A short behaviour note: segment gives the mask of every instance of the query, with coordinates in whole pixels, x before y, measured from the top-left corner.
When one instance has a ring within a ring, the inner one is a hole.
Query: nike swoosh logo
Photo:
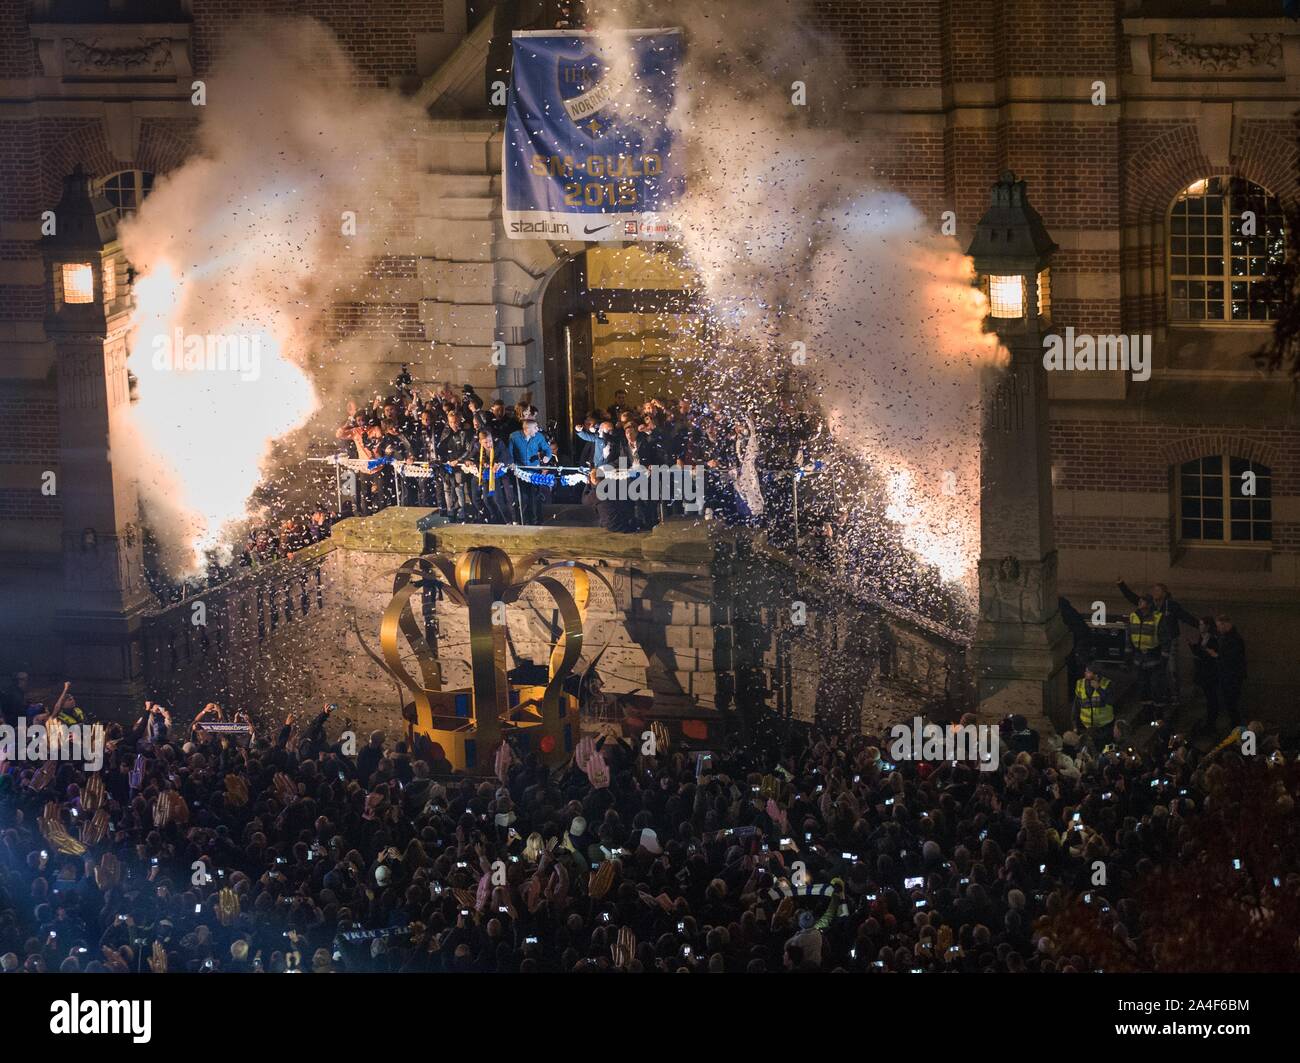
[[[608,228],[614,223],[607,223],[604,225],[593,228],[588,226],[584,226],[584,234],[593,234],[601,231],[606,228]]]

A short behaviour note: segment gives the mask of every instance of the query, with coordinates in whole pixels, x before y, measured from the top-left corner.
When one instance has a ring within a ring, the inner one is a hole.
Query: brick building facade
[[[1051,373],[1053,484],[1062,591],[1082,605],[1101,599],[1117,611],[1116,574],[1139,586],[1163,578],[1197,613],[1222,606],[1242,615],[1258,694],[1295,683],[1284,661],[1300,610],[1300,440],[1290,383],[1257,375],[1248,356],[1267,336],[1267,321],[1187,320],[1171,286],[1171,209],[1181,193],[1212,177],[1243,179],[1291,207],[1298,195],[1295,112],[1300,102],[1300,24],[1281,18],[1279,3],[1248,0],[810,0],[817,24],[840,42],[853,77],[842,103],[870,138],[870,169],[933,218],[954,210],[960,240],[967,243],[999,171],[1020,175],[1059,249],[1051,266],[1052,321],[1081,333],[1152,335],[1155,366],[1146,383],[1119,373]],[[116,3],[6,0],[0,8],[0,583],[8,605],[0,619],[0,666],[57,672],[61,664],[31,619],[44,614],[64,535],[58,501],[40,494],[40,474],[57,461],[59,430],[53,353],[42,328],[45,286],[38,242],[40,212],[57,201],[62,178],[79,161],[96,175],[166,173],[187,158],[195,128],[190,83],[208,71],[221,28],[248,11],[279,13],[289,5],[260,0],[144,0]],[[504,388],[546,375],[557,343],[547,284],[567,268],[564,250],[545,242],[505,241],[499,219],[500,120],[484,106],[484,72],[494,45],[494,17],[487,5],[455,0],[369,0],[364,5],[314,0],[291,6],[334,29],[366,83],[413,95],[430,113],[428,133],[415,147],[418,208],[403,245],[375,267],[367,301],[335,307],[323,324],[327,342],[372,330],[431,379],[447,371],[478,381],[492,343],[505,342],[508,362],[483,382]],[[1200,487],[1197,534],[1188,536],[1186,463],[1221,457],[1226,478],[1240,461],[1264,473],[1270,504],[1251,511],[1252,542],[1233,540],[1229,511],[1215,539]]]

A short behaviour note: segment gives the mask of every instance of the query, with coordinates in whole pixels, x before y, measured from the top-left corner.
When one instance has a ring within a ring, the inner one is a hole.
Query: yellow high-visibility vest
[[[1147,653],[1160,647],[1159,631],[1163,616],[1163,612],[1153,612],[1149,618],[1143,618],[1135,611],[1130,614],[1128,625],[1128,636],[1130,644],[1139,653]]]
[[[1079,710],[1080,725],[1084,727],[1104,726],[1114,722],[1114,709],[1108,698],[1108,691],[1111,684],[1109,679],[1102,676],[1096,689],[1090,687],[1086,678],[1081,678],[1076,682],[1075,697]]]

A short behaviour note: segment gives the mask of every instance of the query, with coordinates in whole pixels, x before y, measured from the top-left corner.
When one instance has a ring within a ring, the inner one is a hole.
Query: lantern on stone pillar
[[[1005,171],[992,191],[991,204],[977,224],[975,236],[966,252],[972,257],[981,288],[987,297],[991,322],[1000,334],[1035,330],[1050,322],[1050,259],[1057,246],[1051,239],[1041,218],[1028,201],[1025,182]]]
[[[980,713],[990,718],[1021,714],[1040,727],[1069,725],[1065,666],[1069,639],[1058,609],[1046,382],[1043,364],[1043,333],[1050,311],[1049,263],[1056,246],[1027,197],[1025,183],[1007,171],[993,187],[990,207],[980,219],[968,251],[988,301],[988,321],[1011,356],[1007,363],[987,370],[982,383],[980,617],[974,644]]]
[[[111,203],[95,191],[91,176],[79,164],[65,179],[60,202],[44,216],[41,245],[46,275],[45,333],[56,353],[59,418],[59,462],[56,482],[62,517],[62,582],[55,622],[64,657],[64,673],[101,710],[135,706],[143,689],[141,629],[143,613],[151,600],[143,570],[143,551],[135,472],[114,442],[122,438],[130,397],[127,366],[131,302],[126,262],[117,235],[117,215]]]
[[[117,235],[117,212],[105,196],[94,191],[92,178],[79,163],[65,179],[62,197],[45,223],[42,250],[45,258],[48,289],[47,321],[55,327],[76,330],[94,329],[108,318],[129,308],[129,286],[126,282],[125,262]]]

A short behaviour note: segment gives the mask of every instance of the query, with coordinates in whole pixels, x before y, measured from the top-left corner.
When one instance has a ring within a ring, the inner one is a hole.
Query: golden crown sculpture
[[[519,580],[509,556],[498,547],[487,546],[468,549],[454,563],[447,557],[423,556],[405,561],[394,575],[393,596],[383,614],[380,636],[382,659],[360,640],[368,655],[414,697],[403,711],[414,732],[437,742],[456,770],[480,773],[491,772],[494,752],[508,734],[521,751],[536,750],[549,765],[570,757],[579,740],[580,720],[578,699],[563,689],[581,655],[591,576],[613,591],[611,584],[597,569],[577,561],[546,563],[540,554],[522,560]],[[535,584],[548,591],[564,624],[552,647],[546,684],[510,683],[507,670],[505,608]],[[435,586],[452,602],[469,609],[472,687],[445,690],[436,642],[417,620],[412,605],[413,597]],[[549,573],[562,568],[573,572],[574,592]],[[398,641],[404,636],[419,677],[409,671]]]

